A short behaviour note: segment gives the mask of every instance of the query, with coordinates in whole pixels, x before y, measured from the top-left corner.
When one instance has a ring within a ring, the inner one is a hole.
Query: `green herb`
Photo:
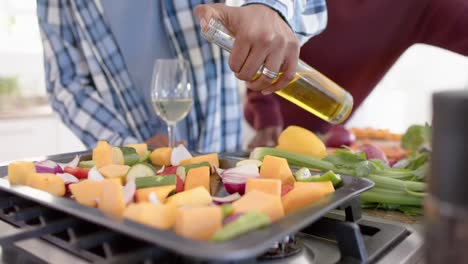
[[[419,151],[422,147],[431,145],[430,144],[431,136],[431,127],[428,124],[424,125],[414,125],[410,126],[402,137],[401,144],[404,149],[407,149],[415,151]]]

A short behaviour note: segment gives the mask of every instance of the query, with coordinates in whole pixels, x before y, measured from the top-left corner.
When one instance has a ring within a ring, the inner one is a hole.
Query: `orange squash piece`
[[[210,168],[207,166],[201,166],[203,167],[194,168],[190,169],[187,174],[185,181],[184,190],[188,190],[193,189],[200,186],[204,187],[209,193],[210,191]]]
[[[277,148],[293,152],[312,156],[321,158],[325,157],[326,153],[326,148],[324,142],[312,132],[304,128],[297,126],[289,126],[281,133],[278,139],[278,144]]]
[[[69,188],[72,194],[78,203],[88,206],[93,207],[97,207],[97,200],[101,196],[102,188],[104,181],[83,180],[83,181],[74,184],[70,184]]]
[[[282,182],[282,184],[294,184],[295,179],[290,168],[286,159],[274,156],[266,155],[260,168],[260,178],[273,179],[280,179]]]
[[[282,202],[284,210],[286,214],[296,211],[321,199],[321,198],[325,196],[323,192],[319,190],[317,191],[312,190],[306,187],[298,187],[300,188],[295,188],[282,197]]]
[[[42,190],[54,195],[59,196],[64,196],[65,192],[65,184],[63,180],[59,177],[54,174],[50,173],[32,173],[27,176],[26,185],[34,188]]]
[[[115,178],[120,180],[122,184],[125,184],[125,177],[130,167],[126,165],[111,164],[98,168],[99,172],[106,178],[110,179]]]
[[[171,160],[172,148],[168,147],[161,147],[163,148],[158,148],[152,151],[150,155],[150,159],[152,164],[156,166],[170,166],[171,164]]]
[[[148,196],[149,198],[150,193],[154,192],[156,196],[161,203],[165,203],[166,199],[170,193],[176,189],[176,185],[169,185],[165,186],[161,186],[153,187],[138,189],[135,194],[136,196],[136,200],[138,203],[143,202],[147,202],[149,201]]]
[[[195,240],[209,240],[218,230],[222,228],[222,221],[223,217],[221,208],[217,206],[205,206],[203,207],[197,207],[179,208],[177,214],[175,227],[175,231],[178,235]]]
[[[126,206],[122,189],[122,185],[120,181],[112,180],[106,180],[103,182],[101,194],[98,201],[98,207],[102,212],[110,214],[117,216],[122,216]]]
[[[256,190],[252,190],[246,194],[236,201],[232,203],[234,211],[233,213],[244,213],[255,210],[259,211],[268,215],[272,221],[277,220],[284,216],[284,212],[283,207],[280,196],[266,193]]]
[[[96,168],[100,168],[107,165],[112,164],[113,164],[113,158],[112,147],[105,141],[99,141],[97,145],[93,150],[92,159],[94,160]]]
[[[205,162],[209,162],[213,168],[213,166],[219,167],[219,162],[218,153],[212,153],[210,154],[202,155],[194,157],[189,159],[183,160],[180,163],[180,165],[187,165],[200,163]]]
[[[147,202],[143,202],[145,203],[131,204],[125,209],[124,213],[124,217],[128,219],[132,220],[136,222],[160,229],[167,230],[173,227],[175,223],[176,219],[177,210],[174,205],[165,205],[161,204],[157,205]]]
[[[248,178],[246,184],[246,193],[248,193],[254,190],[260,191],[263,192],[274,195],[281,196],[282,184],[281,180],[279,179],[262,179]]]
[[[212,198],[209,192],[203,187],[200,186],[193,189],[177,193],[176,194],[171,196],[167,199],[166,203],[172,203],[179,207],[182,206],[201,206],[208,205],[212,203]]]
[[[328,181],[324,182],[295,182],[294,184],[294,188],[307,188],[312,191],[316,191],[321,192],[325,195],[327,195],[334,192],[335,190],[333,185],[331,181]]]
[[[33,162],[23,161],[16,161],[8,164],[8,179],[10,183],[10,184],[15,185],[19,184],[20,185],[25,185],[27,180],[28,175],[31,174],[36,173],[36,171],[35,166]]]

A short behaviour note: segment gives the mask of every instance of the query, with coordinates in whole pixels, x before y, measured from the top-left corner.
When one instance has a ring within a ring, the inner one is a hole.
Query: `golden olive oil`
[[[276,92],[280,96],[309,112],[326,121],[333,124],[339,124],[346,120],[351,112],[353,105],[353,98],[348,92],[316,70],[299,59],[294,78],[287,86]],[[220,21],[211,18],[206,31],[202,32],[204,37],[209,41],[216,44],[229,52],[233,48],[234,39],[224,27]],[[257,78],[261,73],[262,67],[254,78]]]

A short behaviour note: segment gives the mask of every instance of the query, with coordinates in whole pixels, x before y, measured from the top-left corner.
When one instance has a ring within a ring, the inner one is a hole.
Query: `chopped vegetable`
[[[339,174],[335,174],[333,171],[329,171],[321,175],[319,174],[315,175],[311,175],[310,177],[299,180],[298,178],[298,181],[309,182],[324,182],[328,181],[332,182],[333,186],[335,187],[339,186],[342,182],[342,179],[340,175]]]
[[[245,159],[247,160],[242,160],[236,163],[237,168],[238,166],[242,166],[248,164],[253,164],[257,166],[257,167],[261,167],[262,163],[261,161],[254,159]]]
[[[25,185],[27,180],[27,177],[29,174],[36,173],[36,168],[34,163],[33,162],[25,161],[16,161],[8,164],[8,178],[9,182],[13,185],[17,184],[21,185]]]
[[[126,181],[135,181],[136,178],[145,177],[155,176],[156,174],[154,169],[151,165],[143,163],[139,163],[134,165],[128,170],[128,171],[126,175]]]
[[[150,155],[150,159],[152,164],[156,166],[171,166],[171,158],[172,148],[166,147],[161,147],[163,148],[158,148],[152,151]]]
[[[308,180],[312,175],[309,169],[304,167],[302,167],[294,173],[295,179],[298,181],[308,181]]]
[[[36,170],[36,172],[41,173],[51,173],[53,174],[58,173],[62,173],[64,172],[61,166],[57,163],[53,161],[49,160],[43,160],[45,161],[36,162],[34,163]]]
[[[66,191],[65,186],[63,179],[56,175],[51,173],[32,173],[27,176],[26,185],[49,193],[58,196],[64,196]]]
[[[140,157],[138,163],[142,163],[148,161],[151,153],[148,149],[144,154],[144,155]]]
[[[274,195],[279,196],[281,196],[281,189],[282,183],[280,179],[264,179],[248,178],[246,184],[246,191],[244,192],[248,193],[255,190]]]
[[[177,166],[181,164],[180,163],[181,161],[193,158],[193,157],[183,144],[179,144],[178,146],[173,149],[170,158],[170,162],[173,166]]]
[[[197,206],[210,205],[212,202],[212,198],[210,194],[205,188],[201,187],[197,187],[197,188],[178,193],[177,193],[173,195],[168,198],[166,203],[173,203],[177,206]]]
[[[80,160],[80,156],[78,155],[76,155],[70,162],[66,163],[57,163],[63,170],[65,167],[69,167],[74,168],[78,166]]]
[[[230,208],[231,210],[227,216],[224,214],[224,210],[223,212],[223,216],[225,216],[223,220],[223,225],[227,225],[236,220],[241,216],[245,214],[243,213],[232,214],[233,210],[232,206],[231,204],[227,204],[231,206]]]
[[[136,193],[136,201],[139,202],[144,202],[149,201],[149,196],[152,192],[153,193],[157,196],[158,200],[162,203],[164,203],[171,192],[172,192],[176,189],[176,185],[168,185],[164,186],[161,186],[145,188],[137,189],[135,195]]]
[[[223,217],[223,219],[225,219],[231,215],[232,215],[233,211],[234,211],[233,207],[231,203],[225,203],[220,206],[222,211]]]
[[[96,167],[93,167],[89,170],[88,175],[88,179],[91,180],[96,181],[100,181],[104,180],[104,178],[101,173],[100,173]]]
[[[168,175],[164,176],[154,176],[140,177],[136,178],[134,182],[135,182],[137,189],[144,188],[160,186],[172,185],[176,185],[176,175]]]
[[[68,166],[64,168],[64,172],[72,175],[79,179],[86,179],[88,178],[88,174],[90,169],[77,167],[75,167],[73,168]]]
[[[213,202],[218,205],[224,204],[231,203],[241,198],[241,195],[239,193],[235,193],[230,195],[222,197],[212,197]]]
[[[186,165],[181,165],[177,167],[176,173],[185,183],[186,176],[189,171],[190,170],[195,168],[207,166],[211,171],[211,166],[209,162],[201,162],[201,163]]]
[[[296,181],[294,177],[286,159],[279,157],[268,155],[264,157],[262,166],[260,169],[260,178],[279,179],[284,184],[292,184]]]
[[[259,229],[266,226],[271,222],[269,217],[265,214],[257,211],[252,211],[242,215],[232,222],[226,225],[221,229],[216,232],[211,239],[213,241],[225,241],[242,235],[251,231]]]
[[[64,182],[66,184],[71,183],[75,183],[79,182],[79,179],[73,175],[69,173],[65,172],[66,173],[57,173],[56,176],[60,177]]]
[[[123,191],[124,199],[125,203],[127,204],[131,202],[133,202],[135,193],[136,191],[136,185],[134,181],[130,181],[126,183],[127,184],[123,187]]]
[[[87,161],[80,161],[78,167],[85,168],[89,168],[89,169],[95,166],[95,164],[94,160],[89,160]]]

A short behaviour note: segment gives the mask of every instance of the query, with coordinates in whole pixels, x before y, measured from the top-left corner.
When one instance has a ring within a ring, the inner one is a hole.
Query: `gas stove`
[[[406,225],[368,216],[361,216],[357,198],[341,210],[334,210],[321,219],[292,236],[287,237],[273,245],[267,252],[253,259],[237,260],[229,263],[371,263],[421,263],[423,242],[420,225]],[[96,225],[76,219],[62,218],[57,214],[55,223],[46,232],[38,231],[24,232],[24,228],[19,229],[14,226],[15,221],[28,219],[35,215],[40,214],[40,209],[13,211],[4,208],[8,207],[3,204],[0,225],[0,244],[2,244],[2,263],[164,263],[216,263],[212,261],[199,259],[190,259],[142,241],[137,240]]]

